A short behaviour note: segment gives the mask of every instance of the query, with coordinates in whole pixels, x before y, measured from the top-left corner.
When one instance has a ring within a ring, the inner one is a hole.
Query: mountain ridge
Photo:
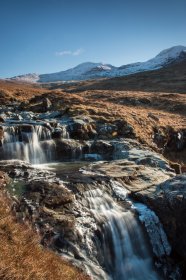
[[[138,62],[125,65],[121,65],[120,67],[116,67],[110,64],[97,63],[91,62],[85,62],[78,65],[73,68],[58,72],[46,74],[41,74],[31,73],[10,78],[10,80],[23,81],[21,82],[40,83],[55,82],[59,81],[64,82],[79,81],[96,79],[105,78],[119,77],[141,72],[160,69],[170,64],[175,61],[184,60],[186,59],[186,46],[175,46],[170,48],[169,48],[162,51],[157,55],[153,58],[145,62]]]

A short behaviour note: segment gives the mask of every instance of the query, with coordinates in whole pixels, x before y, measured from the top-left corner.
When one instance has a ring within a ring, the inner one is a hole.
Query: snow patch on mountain
[[[158,55],[151,59],[145,62],[139,62],[125,65],[118,67],[113,66],[109,64],[97,63],[87,62],[80,64],[73,68],[63,71],[55,73],[38,75],[39,74],[28,74],[20,76],[14,77],[11,79],[24,82],[54,82],[61,81],[65,82],[70,81],[74,81],[87,80],[101,78],[106,78],[124,76],[140,72],[159,69],[166,66],[171,63],[181,59],[186,59],[186,47],[182,46],[176,46],[165,50],[161,51]]]
[[[164,67],[172,62],[176,61],[181,55],[184,52],[186,52],[186,47],[182,46],[177,46],[161,51],[158,55],[151,59],[145,62],[141,62],[119,67],[114,74],[114,76],[122,76],[140,72],[146,71],[159,69],[163,67]]]
[[[15,80],[21,82],[34,83],[38,82],[40,78],[39,79],[39,74],[34,73],[30,73],[28,74],[16,76],[11,78],[11,80]]]

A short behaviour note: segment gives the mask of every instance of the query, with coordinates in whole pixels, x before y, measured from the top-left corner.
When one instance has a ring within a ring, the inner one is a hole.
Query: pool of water
[[[51,171],[56,173],[56,177],[60,178],[61,179],[65,179],[69,177],[70,176],[72,176],[79,172],[79,169],[83,167],[88,165],[89,163],[90,162],[82,161],[72,161],[70,162],[55,162],[44,164],[42,164],[32,165],[36,168],[47,170]]]

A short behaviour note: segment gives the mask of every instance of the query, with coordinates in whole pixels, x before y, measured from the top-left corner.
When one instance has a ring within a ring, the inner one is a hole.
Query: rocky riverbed
[[[7,187],[12,197],[12,209],[18,220],[31,224],[41,237],[41,244],[54,250],[82,268],[95,279],[184,279],[185,254],[186,248],[185,238],[186,230],[185,201],[186,181],[185,174],[175,175],[182,172],[179,164],[171,164],[163,156],[137,141],[134,128],[125,121],[118,119],[111,123],[101,120],[96,120],[85,115],[70,116],[67,109],[60,111],[51,111],[51,101],[45,98],[44,101],[28,106],[24,104],[17,104],[18,108],[1,106],[0,129],[0,170],[10,177]],[[172,144],[179,149],[183,149],[185,144],[185,134],[175,134],[169,148]],[[157,142],[159,137],[155,131]]]

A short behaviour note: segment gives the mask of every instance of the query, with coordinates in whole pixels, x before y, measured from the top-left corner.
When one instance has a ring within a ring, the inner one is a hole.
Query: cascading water
[[[4,126],[4,137],[2,149],[3,148],[2,157],[6,159],[19,159],[27,161],[33,164],[37,164],[46,162],[51,160],[51,156],[52,147],[54,144],[51,138],[51,134],[50,130],[43,126],[39,125],[29,125],[25,126]],[[43,143],[47,141],[47,147],[44,147]]]
[[[91,275],[93,280],[158,280],[163,279],[164,268],[162,267],[160,272],[156,267],[154,261],[154,255],[157,259],[166,258],[170,253],[171,249],[162,226],[158,218],[155,213],[142,204],[138,205],[134,204],[127,196],[128,192],[121,184],[115,181],[111,181],[107,184],[87,185],[85,191],[78,196],[75,202],[76,207],[81,214],[76,220],[77,235],[81,237],[81,242],[75,245],[79,253],[82,258],[81,263],[75,262],[78,265],[83,266],[87,273]]]
[[[98,254],[102,258],[101,262],[104,269],[108,275],[108,279],[117,280],[151,280],[160,279],[160,277],[155,270],[153,265],[152,256],[147,245],[144,235],[144,233],[134,213],[129,208],[128,210],[118,205],[108,194],[104,194],[100,189],[85,191],[84,195],[88,203],[89,208],[94,217],[99,228],[96,240],[96,246]]]
[[[80,194],[75,203],[77,207],[76,225],[83,241],[78,244],[73,244],[72,247],[77,249],[82,257],[80,265],[83,264],[87,271],[97,280],[103,279],[106,280],[160,280],[162,278],[155,268],[153,261],[153,255],[150,247],[150,243],[138,218],[134,207],[139,212],[140,218],[145,225],[149,234],[154,253],[157,257],[170,254],[170,248],[162,228],[156,215],[141,204],[129,205],[131,203],[126,200],[126,190],[115,182],[110,181],[110,185],[105,187],[101,185],[92,187]],[[33,164],[45,163],[51,161],[55,150],[55,146],[50,129],[42,125],[34,124],[22,125],[4,125],[4,136],[1,154],[4,159],[19,159],[27,161]],[[72,157],[77,158],[77,154],[82,154],[81,145],[72,149]],[[55,131],[63,138],[69,138],[66,127],[61,131]],[[114,200],[113,196],[122,200],[122,203]],[[88,147],[88,157],[96,155],[90,154]],[[75,256],[72,251],[70,256]],[[73,140],[68,139],[69,142]]]

